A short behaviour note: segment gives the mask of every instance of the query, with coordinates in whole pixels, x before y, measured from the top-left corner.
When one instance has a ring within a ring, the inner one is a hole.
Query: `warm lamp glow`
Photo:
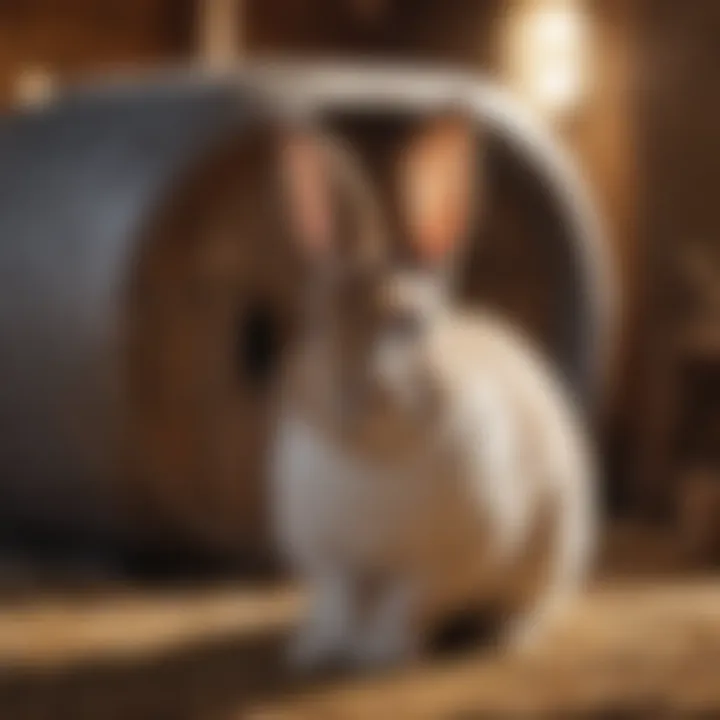
[[[21,69],[15,77],[14,86],[14,99],[17,106],[24,107],[32,107],[41,105],[51,100],[55,91],[55,79],[51,73],[42,67],[26,67]]]
[[[507,61],[510,67],[510,80],[531,103],[547,114],[554,116],[566,114],[577,108],[585,91],[587,67],[587,19],[583,11],[582,3],[577,0],[537,0],[524,4],[512,21]]]

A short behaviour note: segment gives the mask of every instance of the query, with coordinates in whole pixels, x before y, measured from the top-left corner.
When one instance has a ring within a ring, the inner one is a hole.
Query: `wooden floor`
[[[298,597],[291,590],[220,586],[190,589],[114,587],[89,593],[43,594],[8,599],[0,609],[0,718],[156,720],[167,718],[227,719],[244,718],[365,718],[586,717],[611,718],[720,717],[720,578],[678,572],[665,558],[629,572],[635,540],[627,536],[615,551],[615,557],[581,605],[535,653],[522,657],[503,657],[480,651],[459,657],[429,660],[424,666],[373,678],[324,679],[309,683],[289,677],[281,665],[281,646],[298,608]]]

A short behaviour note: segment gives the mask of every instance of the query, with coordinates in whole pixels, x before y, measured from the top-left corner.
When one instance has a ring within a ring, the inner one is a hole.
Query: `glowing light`
[[[14,100],[17,105],[23,107],[33,107],[42,105],[48,102],[53,98],[56,89],[54,76],[49,71],[39,67],[25,67],[15,76],[14,87]]]
[[[524,5],[511,26],[509,56],[511,81],[531,103],[548,114],[554,115],[563,114],[575,109],[582,99],[586,86],[588,38],[585,15],[579,2],[571,0],[545,0]]]

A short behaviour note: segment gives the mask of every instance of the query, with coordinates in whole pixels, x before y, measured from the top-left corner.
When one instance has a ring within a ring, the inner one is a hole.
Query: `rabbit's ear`
[[[433,266],[446,261],[448,257],[466,237],[469,231],[479,189],[476,174],[478,155],[478,139],[473,120],[460,114],[442,116],[426,122],[420,131],[415,133],[400,155],[398,184],[400,217],[412,251],[421,263]]]
[[[282,130],[278,136],[278,159],[281,189],[288,216],[292,237],[306,256],[314,258],[326,255],[332,248],[335,233],[333,211],[333,191],[328,156],[321,139],[310,130],[292,128]]]

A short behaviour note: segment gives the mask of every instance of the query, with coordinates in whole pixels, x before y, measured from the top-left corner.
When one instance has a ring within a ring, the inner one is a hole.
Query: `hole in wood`
[[[279,323],[272,310],[266,303],[256,301],[250,303],[240,315],[237,334],[236,367],[240,378],[252,388],[264,390],[274,374],[280,350],[280,334]]]

